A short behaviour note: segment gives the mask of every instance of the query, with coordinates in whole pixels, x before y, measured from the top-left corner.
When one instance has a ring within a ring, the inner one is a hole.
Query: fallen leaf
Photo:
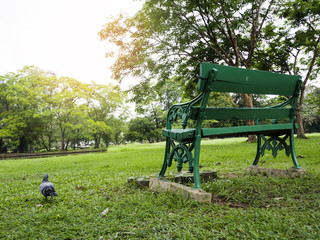
[[[279,197],[275,198],[275,200],[280,200],[284,198],[285,197]]]
[[[108,213],[109,209],[110,208],[106,208],[101,214],[102,215],[106,215]]]

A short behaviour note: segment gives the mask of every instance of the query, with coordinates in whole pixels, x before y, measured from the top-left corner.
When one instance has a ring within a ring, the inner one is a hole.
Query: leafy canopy
[[[261,43],[263,39],[264,28],[274,20],[274,12],[278,6],[271,0],[250,1],[246,0],[223,1],[219,0],[213,2],[205,0],[180,0],[176,1],[162,0],[148,0],[134,17],[128,17],[121,15],[106,24],[99,34],[101,39],[110,41],[118,47],[117,59],[112,68],[115,78],[120,81],[130,75],[150,80],[155,79],[164,81],[172,76],[181,77],[190,80],[195,80],[200,61],[206,61],[251,68],[257,48],[264,47]],[[190,88],[189,84],[182,83],[186,89]]]

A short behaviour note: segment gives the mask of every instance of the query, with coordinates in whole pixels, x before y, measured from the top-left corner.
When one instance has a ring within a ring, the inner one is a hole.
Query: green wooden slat
[[[293,124],[289,123],[287,124],[277,124],[265,125],[243,126],[232,127],[216,128],[203,128],[202,131],[202,137],[216,136],[223,135],[248,134],[268,133],[268,132],[285,130],[289,130],[293,128],[297,129],[298,128],[298,124]],[[184,141],[182,140],[193,138],[195,133],[195,129],[193,128],[191,129],[170,129],[172,130],[163,129],[162,132],[163,135],[179,141]]]
[[[294,126],[295,125],[288,123],[290,124],[281,124],[265,125],[245,126],[234,127],[214,128],[203,128],[202,131],[202,136],[204,137],[213,136],[233,134],[248,133],[262,133],[270,131],[291,130]]]
[[[200,70],[200,77],[199,81],[198,90],[201,91],[204,89],[209,73],[213,67],[218,70],[215,81],[210,86],[211,91],[222,92],[247,93],[279,95],[292,96],[294,93],[296,87],[297,81],[301,81],[301,77],[294,75],[288,75],[262,71],[246,69],[228,66],[224,66],[210,63],[201,63]]]
[[[209,119],[222,120],[236,120],[240,119],[245,120],[270,119],[274,119],[289,118],[291,109],[289,108],[261,108],[217,108],[207,107],[204,114],[204,119],[209,120]],[[199,111],[199,107],[193,107],[191,110],[191,119],[196,119]]]

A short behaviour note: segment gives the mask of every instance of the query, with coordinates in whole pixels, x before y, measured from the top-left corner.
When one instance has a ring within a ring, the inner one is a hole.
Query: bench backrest
[[[199,107],[192,106],[191,109],[190,118],[195,120],[201,118],[199,119],[233,120],[241,119],[245,120],[272,119],[288,118],[292,123],[295,113],[297,100],[298,98],[302,81],[300,76],[281,74],[269,72],[254,70],[225,66],[209,63],[202,63],[200,69],[200,76],[198,86],[199,91],[204,92],[203,99]],[[274,107],[262,108],[223,108],[207,107],[207,104],[210,92],[250,93],[255,94],[281,95],[291,97],[284,103]],[[288,108],[283,108],[286,106],[291,106]],[[199,114],[201,110],[203,112]]]
[[[201,63],[200,70],[200,76],[197,90],[202,91],[207,87],[210,91],[219,92],[247,93],[260,94],[280,95],[287,96],[294,96],[298,83],[301,82],[301,77],[296,75],[290,75],[254,70],[246,69],[228,66],[224,66],[210,63]],[[210,83],[210,73],[212,74],[213,69],[216,69],[216,74]]]

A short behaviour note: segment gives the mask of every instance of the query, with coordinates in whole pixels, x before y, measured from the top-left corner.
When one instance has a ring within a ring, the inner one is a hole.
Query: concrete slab
[[[299,169],[292,168],[286,169],[273,169],[265,168],[258,166],[251,166],[247,168],[246,169],[246,174],[255,175],[261,174],[266,176],[279,177],[292,177],[301,176],[307,173],[307,171],[306,170],[301,168]]]
[[[179,194],[186,198],[191,198],[197,201],[205,203],[211,203],[212,201],[212,196],[211,194],[206,192],[201,189],[193,189],[190,187],[185,186],[181,184],[162,179],[156,178],[152,178],[151,177],[149,186],[150,190],[157,192],[163,192],[167,191]]]
[[[147,187],[149,187],[149,181],[150,183],[149,179],[141,178],[139,178],[129,177],[127,180],[128,183],[131,184],[135,184],[140,187],[142,188]]]
[[[178,175],[174,174],[169,174],[166,178],[174,182],[184,184],[190,184],[194,183],[194,178],[193,173],[186,172],[182,172]],[[127,182],[131,184],[135,184],[140,187],[149,187],[149,184],[150,178],[154,178],[158,177],[155,175],[151,175],[153,176],[135,177],[128,177]],[[202,182],[211,181],[217,178],[217,171],[209,171],[207,172],[200,172],[200,178]]]
[[[168,175],[168,179],[169,179],[174,182],[179,183],[186,184],[190,184],[194,183],[194,177],[193,173],[185,172],[183,172],[177,175]],[[201,182],[211,181],[217,178],[217,171],[211,171],[209,172],[200,172],[200,176]]]

